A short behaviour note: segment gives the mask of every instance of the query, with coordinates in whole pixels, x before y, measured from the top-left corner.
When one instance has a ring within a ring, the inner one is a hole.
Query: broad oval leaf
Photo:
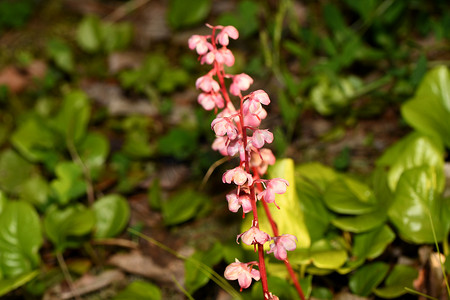
[[[124,229],[128,222],[130,214],[130,209],[127,200],[123,197],[119,195],[108,195],[99,199],[93,204],[93,208],[96,218],[95,230],[95,234],[94,234],[96,238],[106,238],[113,237],[120,233]]]
[[[81,142],[79,147],[79,151],[80,157],[86,167],[89,169],[91,177],[93,180],[97,179],[104,165],[109,152],[109,143],[105,136],[99,133],[91,132],[86,135],[86,136]]]
[[[45,232],[50,241],[55,245],[57,252],[63,252],[68,247],[75,247],[79,245],[80,237],[89,233],[93,228],[95,224],[95,216],[93,211],[80,204],[76,204],[61,210],[54,206],[53,206],[48,209],[44,218],[44,226]]]
[[[342,230],[357,233],[365,232],[374,228],[381,226],[387,219],[387,208],[381,208],[373,212],[356,216],[348,217],[338,217],[332,220],[331,223],[338,228]]]
[[[450,76],[447,67],[443,66],[439,66],[429,71],[424,77],[414,97],[402,105],[401,110],[403,116],[410,126],[425,134],[439,138],[447,147],[450,147]]]
[[[433,167],[418,167],[404,172],[400,178],[395,195],[394,202],[390,208],[388,213],[391,220],[398,230],[400,235],[404,240],[416,243],[435,243],[433,231],[436,233],[437,242],[441,241],[448,231],[450,224],[449,204],[447,200],[440,196],[440,190],[437,170]]]
[[[389,270],[389,265],[385,263],[381,262],[377,262],[369,264],[362,267],[357,270],[350,276],[349,283],[350,290],[354,293],[358,295],[366,297],[370,295],[375,288],[381,283],[387,274]]]
[[[171,0],[169,3],[168,17],[169,24],[173,27],[177,29],[181,28],[183,26],[187,26],[195,24],[200,22],[206,18],[209,13],[211,6],[211,0],[194,0],[190,1],[180,0]]]
[[[202,207],[210,201],[206,196],[198,192],[191,189],[185,189],[179,191],[174,195],[167,200],[162,203],[162,212],[165,225],[175,225],[186,221],[194,217],[198,214]]]
[[[434,166],[441,173],[443,167],[443,147],[439,140],[435,140],[430,137],[416,132],[410,134],[389,148],[377,162],[378,166],[389,168],[388,175],[388,184],[391,190],[395,191],[399,179],[403,172],[409,169],[421,166]],[[444,179],[442,173],[438,177],[439,183],[438,185],[441,191],[444,185]]]
[[[77,29],[77,40],[80,47],[84,50],[88,52],[96,52],[100,50],[102,41],[101,42],[100,24],[100,20],[95,16],[86,16],[80,23]]]
[[[413,289],[413,282],[418,276],[418,271],[414,268],[410,266],[397,264],[393,269],[386,279],[384,286],[380,288],[376,288],[374,291],[375,295],[386,299],[390,299],[399,297],[407,293],[406,287]]]
[[[33,166],[27,161],[14,151],[10,149],[7,149],[0,153],[0,189],[4,191],[9,193],[16,194],[20,192],[22,188],[23,183],[28,180],[31,175],[33,171]]]
[[[324,198],[326,205],[333,211],[339,213],[357,215],[372,212],[377,209],[377,200],[372,190],[367,185],[345,176],[342,176],[330,184],[329,184],[325,191]]]
[[[347,251],[340,246],[335,240],[328,240],[324,239],[314,243],[310,249],[310,257],[314,265],[319,268],[324,269],[330,269],[335,270],[342,266],[347,260],[348,256]]]
[[[5,279],[0,279],[0,296],[4,295],[25,284],[33,279],[39,274],[39,270],[34,270],[11,278]]]
[[[3,271],[3,277],[10,278],[30,272],[37,267],[40,261],[40,257],[38,252],[43,242],[40,222],[39,217],[34,208],[28,203],[21,201],[12,201],[7,202],[0,216],[0,267]]]
[[[395,233],[390,229],[388,225],[383,226],[370,231],[359,234],[354,235],[353,256],[357,259],[373,259],[381,255],[386,248],[395,238]]]
[[[84,181],[82,168],[74,162],[68,161],[64,161],[57,164],[55,172],[58,177],[51,182],[51,187],[55,194],[57,198],[59,203],[63,205],[67,204],[71,200],[75,199],[81,196],[86,193],[86,182]]]

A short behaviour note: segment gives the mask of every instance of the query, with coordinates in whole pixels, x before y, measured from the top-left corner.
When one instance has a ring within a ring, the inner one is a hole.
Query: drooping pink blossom
[[[196,80],[196,88],[199,89],[200,89],[207,93],[212,91],[217,92],[220,90],[220,87],[218,83],[208,74],[207,75],[200,77]]]
[[[227,135],[230,140],[234,140],[237,136],[238,135],[238,131],[235,125],[229,118],[225,117],[217,117],[212,121],[211,126],[217,136],[223,136]]]
[[[276,159],[274,155],[270,149],[262,148],[264,149],[261,149],[257,152],[255,151],[251,153],[250,165],[251,167],[256,169],[258,173],[258,174],[262,175],[266,173],[268,166],[268,165],[272,165],[275,163]]]
[[[273,253],[274,253],[275,258],[276,258],[283,261],[287,259],[287,251],[292,251],[296,249],[296,245],[297,239],[294,235],[287,234],[283,234],[283,235],[276,237],[271,238],[273,239],[274,243],[270,244],[270,248],[268,252],[267,251],[268,254]]]
[[[270,104],[270,99],[268,95],[265,91],[261,90],[256,90],[248,95],[248,99],[252,101],[256,101],[264,105],[266,105]]]
[[[229,43],[229,38],[236,39],[239,37],[239,33],[237,29],[233,26],[226,26],[219,32],[221,33],[217,34],[217,42],[224,46],[227,46]]]
[[[233,212],[237,212],[241,206],[243,210],[244,214],[249,212],[252,211],[252,207],[250,198],[248,194],[245,194],[239,195],[235,192],[237,191],[232,191],[226,195],[226,197],[228,204],[228,209]]]
[[[223,108],[224,106],[224,102],[223,98],[220,93],[200,93],[198,97],[198,103],[202,105],[202,107],[206,110],[211,110],[215,108],[215,107],[219,108]]]
[[[239,96],[241,91],[244,91],[248,89],[253,82],[253,79],[248,75],[244,73],[243,73],[233,76],[233,81],[230,86],[230,92],[232,95]]]
[[[201,58],[201,64],[213,64],[215,61],[220,64],[225,64],[225,65],[230,67],[230,66],[234,65],[235,59],[233,54],[230,49],[224,48],[220,48],[222,49],[214,49],[209,52]]]
[[[253,179],[251,174],[247,173],[242,167],[239,166],[235,168],[230,170],[229,170],[224,173],[222,177],[222,181],[225,183],[231,184],[233,181],[236,185],[241,186],[247,183],[250,185],[253,183]]]
[[[237,279],[242,291],[242,289],[247,289],[251,284],[253,278],[257,282],[260,278],[260,271],[253,269],[253,265],[257,265],[257,262],[242,263],[236,258],[234,263],[232,263],[225,268],[224,277],[228,280],[235,280]]]
[[[220,153],[224,156],[225,156],[228,154],[227,149],[227,144],[229,140],[226,136],[217,136],[213,143],[212,144],[212,149],[219,152]]]
[[[253,132],[252,141],[252,145],[258,149],[263,147],[265,143],[272,143],[273,141],[273,134],[268,130],[262,130],[258,129]]]
[[[280,178],[275,178],[266,181],[266,189],[258,194],[258,198],[260,201],[263,197],[265,202],[269,203],[273,203],[275,200],[275,194],[281,194],[285,193],[289,184],[287,180]]]
[[[198,35],[194,35],[190,37],[188,41],[189,47],[191,50],[196,49],[196,51],[199,55],[203,55],[207,53],[208,51],[213,49],[213,46],[207,41],[207,37],[206,36]]]
[[[239,237],[241,239],[244,244],[251,245],[259,244],[263,245],[265,243],[270,240],[270,236],[265,232],[261,231],[260,229],[253,225],[250,229],[238,235],[236,240],[238,244]]]

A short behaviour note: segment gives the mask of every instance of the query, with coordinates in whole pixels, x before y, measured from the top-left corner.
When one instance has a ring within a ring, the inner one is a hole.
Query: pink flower
[[[250,165],[252,168],[256,168],[257,172],[261,175],[265,174],[269,165],[273,165],[275,163],[276,159],[271,150],[269,149],[260,149],[259,152],[252,152],[251,156]]]
[[[235,262],[227,266],[224,273],[224,277],[228,280],[235,280],[237,279],[242,291],[242,289],[248,288],[251,284],[252,280],[253,279],[257,281],[260,279],[260,271],[253,269],[253,265],[257,265],[256,262],[245,263],[241,263],[238,259],[235,259]]]
[[[218,136],[216,138],[212,144],[212,149],[216,151],[219,151],[223,156],[227,156],[227,143],[229,139],[225,136]]]
[[[230,140],[234,140],[237,137],[238,133],[236,126],[234,124],[229,118],[225,117],[221,118],[222,117],[217,117],[212,121],[211,126],[217,136],[223,136],[227,135]]]
[[[261,90],[258,90],[253,92],[248,95],[248,99],[252,101],[256,101],[262,104],[266,105],[270,104],[270,99],[268,95],[265,91]]]
[[[237,212],[238,211],[241,206],[244,214],[249,212],[252,211],[252,207],[250,198],[248,194],[237,195],[236,191],[234,191],[229,193],[225,196],[228,202],[228,206],[229,210],[233,212]]]
[[[220,90],[220,87],[218,83],[209,75],[204,75],[206,76],[199,77],[196,81],[196,88],[199,89],[199,88],[205,92],[207,92],[207,93],[212,91],[217,92]]]
[[[263,147],[265,143],[265,142],[270,143],[274,142],[273,141],[273,134],[268,130],[260,130],[258,129],[253,132],[252,141],[252,145],[258,149]]]
[[[215,107],[219,108],[223,108],[224,106],[224,101],[220,93],[200,93],[198,97],[198,103],[202,105],[202,107],[206,110],[211,110],[215,108]]]
[[[220,64],[224,64],[228,66],[230,66],[234,65],[235,59],[233,54],[229,49],[225,48],[218,49],[220,50],[215,49],[209,52],[201,58],[201,64],[213,64],[215,60],[216,61]]]
[[[273,178],[275,179],[268,180],[266,185],[266,189],[257,195],[259,200],[264,197],[264,201],[268,203],[271,203],[275,201],[275,194],[281,194],[285,193],[288,185],[289,185],[287,180],[280,178]]]
[[[242,73],[237,75],[233,76],[233,81],[231,85],[230,86],[230,93],[236,96],[239,96],[241,91],[244,91],[248,89],[253,82],[253,79],[248,75],[244,73]]]
[[[209,50],[213,49],[212,45],[207,41],[207,37],[205,36],[198,35],[194,35],[190,37],[188,41],[189,47],[191,50],[196,49],[196,52],[200,55],[202,55],[208,52],[208,50]]]
[[[231,26],[225,26],[217,36],[217,42],[224,46],[227,46],[229,43],[229,37],[233,39],[237,39],[239,37],[239,33],[237,29],[235,27]]]
[[[267,112],[261,105],[258,101],[249,100],[245,100],[243,104],[242,111],[243,109],[244,119],[244,123],[246,126],[253,127],[258,127],[260,124],[262,119],[265,119],[267,115]]]
[[[247,173],[242,167],[239,166],[235,168],[230,170],[229,170],[224,173],[222,177],[222,181],[225,183],[231,184],[233,181],[236,185],[241,186],[247,183],[250,185],[253,183],[253,179],[251,174]]]
[[[245,155],[243,144],[243,141],[240,139],[231,140],[227,147],[227,152],[228,156],[233,156],[238,153],[239,153],[241,158],[246,156]]]
[[[276,258],[283,261],[287,259],[287,254],[286,250],[288,251],[292,251],[296,249],[296,244],[297,238],[293,235],[288,234],[284,234],[278,237],[274,237],[271,239],[275,242],[272,244],[270,244],[270,250],[266,253],[271,254],[269,253],[274,253],[275,258]]]
[[[270,240],[270,236],[266,233],[262,231],[258,228],[254,226],[251,227],[251,228],[243,233],[238,235],[236,240],[237,244],[240,237],[243,243],[248,245],[261,244],[261,245]]]

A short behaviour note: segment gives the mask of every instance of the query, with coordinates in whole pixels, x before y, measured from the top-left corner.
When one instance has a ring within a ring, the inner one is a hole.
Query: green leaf
[[[389,265],[385,263],[381,262],[376,262],[374,263],[368,264],[355,271],[349,278],[349,286],[351,291],[356,294],[362,296],[366,297],[370,295],[373,290],[381,283],[387,274],[389,270]]]
[[[10,149],[8,149],[1,152],[0,157],[0,189],[6,192],[16,194],[20,192],[22,188],[23,183],[26,182],[31,175],[33,171],[33,166],[24,159],[14,151]]]
[[[101,49],[102,45],[100,26],[100,21],[98,17],[94,16],[87,16],[81,21],[78,27],[76,36],[79,46],[85,51],[90,53],[99,51]]]
[[[395,191],[399,179],[403,172],[409,169],[421,166],[431,166],[435,167],[437,171],[441,173],[443,168],[443,150],[442,146],[439,142],[427,136],[422,135],[419,133],[415,132],[410,134],[386,150],[382,157],[377,161],[377,165],[381,167],[389,167],[388,176],[388,183],[391,191]],[[441,192],[444,185],[443,175],[439,175],[437,179],[439,180],[438,185]]]
[[[387,207],[383,207],[372,212],[365,214],[360,215],[353,217],[339,217],[332,220],[331,223],[338,228],[342,230],[351,232],[358,233],[364,232],[380,226],[387,220]]]
[[[0,279],[0,296],[2,296],[27,283],[33,279],[39,274],[39,270],[35,270],[7,279]]]
[[[407,293],[406,287],[413,289],[413,282],[418,276],[418,271],[414,268],[409,266],[397,264],[393,269],[387,278],[386,278],[384,287],[374,289],[374,293],[378,296],[384,298],[390,299],[399,297]]]
[[[34,208],[28,203],[21,201],[12,201],[7,203],[0,216],[0,268],[5,278],[10,278],[30,272],[38,266],[40,261],[40,257],[38,252],[43,242],[39,217]]]
[[[178,29],[184,26],[188,26],[200,23],[207,17],[210,11],[211,7],[211,0],[193,0],[189,1],[181,0],[171,0],[169,3],[168,18],[169,24],[176,29]]]
[[[93,228],[95,224],[95,216],[93,211],[80,204],[77,204],[60,210],[55,206],[53,206],[48,209],[44,218],[44,226],[45,232],[50,241],[55,245],[57,252],[62,252],[69,247],[78,247],[81,237],[89,233]]]
[[[86,193],[86,182],[84,181],[82,169],[79,165],[73,162],[64,161],[57,164],[55,172],[58,178],[51,182],[51,187],[55,194],[57,198],[59,203],[65,205],[71,200],[75,199],[81,196]]]
[[[400,235],[404,240],[419,244],[424,243],[434,243],[433,227],[436,234],[437,242],[441,241],[448,231],[450,224],[450,217],[448,207],[450,202],[439,195],[442,189],[439,185],[440,180],[438,178],[442,172],[437,172],[436,168],[424,166],[408,170],[402,174],[398,183],[394,201],[388,212],[391,221],[396,227]]]
[[[291,234],[296,236],[300,242],[297,244],[297,248],[309,248],[311,241],[305,222],[305,217],[300,205],[296,190],[296,183],[294,173],[294,162],[290,159],[279,159],[269,170],[269,178],[285,178],[289,183],[286,193],[278,195],[277,193],[275,200],[280,209],[278,209],[274,204],[269,204],[269,209],[273,218],[277,224],[279,232],[283,234]],[[272,234],[272,230],[262,206],[258,206],[258,213],[260,225],[260,229],[265,232]],[[248,230],[251,226],[251,218],[245,218],[245,219],[242,225],[242,232]]]
[[[191,155],[198,150],[197,137],[197,132],[191,129],[175,128],[170,130],[168,134],[160,138],[158,148],[160,153],[164,155],[171,155],[179,159],[186,159]]]
[[[208,283],[210,279],[211,274],[205,274],[195,261],[201,262],[209,267],[213,267],[222,260],[223,256],[223,246],[219,243],[215,243],[212,248],[206,251],[197,251],[190,257],[194,260],[189,260],[189,259],[185,261],[185,285],[188,292],[192,293]]]
[[[92,207],[96,216],[95,235],[96,238],[106,238],[113,237],[120,233],[124,229],[128,222],[130,214],[130,209],[127,200],[123,197],[119,195],[108,195],[99,199],[94,203]]]
[[[131,299],[136,300],[158,300],[162,299],[161,291],[157,286],[151,283],[138,280],[128,285],[125,289],[117,294],[112,300],[127,300]]]
[[[90,104],[88,99],[84,92],[76,90],[67,93],[64,97],[63,104],[57,116],[52,121],[53,128],[62,134],[65,139],[66,143],[69,142],[76,144],[80,139],[84,137],[89,120],[90,114]]]
[[[346,251],[340,245],[336,245],[335,240],[329,240],[323,239],[314,243],[309,250],[312,262],[316,267],[324,269],[336,269],[342,266],[346,262],[348,255]]]
[[[74,68],[74,62],[72,53],[71,49],[65,41],[58,39],[51,39],[47,44],[47,53],[59,68],[66,72],[72,72]]]
[[[450,122],[447,121],[450,119],[450,76],[447,67],[443,66],[439,66],[428,72],[423,79],[414,97],[402,105],[401,110],[403,116],[410,126],[423,133],[440,139],[447,147],[450,147]]]
[[[388,245],[394,240],[396,236],[394,232],[386,225],[380,227],[364,233],[354,235],[353,256],[359,259],[373,259],[381,255]]]
[[[343,175],[336,180],[328,185],[324,195],[324,200],[329,209],[337,213],[357,215],[369,213],[375,211],[377,208],[377,200],[372,190],[367,185]]]
[[[109,143],[107,139],[102,134],[93,132],[89,132],[80,144],[78,151],[81,159],[84,165],[89,169],[91,177],[94,180],[98,178],[101,172],[105,165],[105,162],[109,153]]]
[[[108,53],[113,52],[111,51],[121,50],[128,46],[132,38],[133,33],[133,29],[130,23],[119,23],[115,24],[115,23],[104,22],[100,24],[100,32],[102,44],[101,47]]]
[[[50,197],[50,187],[47,181],[40,175],[36,175],[31,177],[23,183],[20,193],[20,198],[25,201],[31,204],[41,210],[44,210],[49,203]]]
[[[202,206],[204,206],[210,199],[204,195],[194,190],[188,188],[179,191],[174,195],[167,200],[162,203],[162,213],[165,225],[174,225],[179,224],[188,220],[196,216],[199,212]]]
[[[54,151],[58,149],[61,142],[57,135],[49,128],[45,121],[37,117],[31,117],[19,125],[19,126],[14,132],[11,137],[11,142],[17,150],[29,160],[37,162],[45,162],[51,165],[53,161],[57,161],[58,154]]]

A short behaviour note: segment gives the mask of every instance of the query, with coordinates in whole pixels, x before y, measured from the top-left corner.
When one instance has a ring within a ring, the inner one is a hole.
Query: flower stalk
[[[267,93],[262,90],[254,91],[243,97],[242,92],[248,90],[253,80],[248,74],[227,74],[224,67],[233,65],[235,60],[233,54],[227,47],[230,39],[237,39],[240,35],[234,26],[213,26],[206,24],[212,31],[211,35],[193,35],[189,40],[189,48],[198,52],[200,63],[211,65],[212,69],[205,75],[196,80],[196,86],[201,92],[198,97],[199,104],[206,110],[214,110],[217,115],[210,125],[217,136],[211,147],[225,156],[239,156],[240,164],[236,167],[225,172],[222,177],[222,182],[236,185],[236,189],[229,193],[226,197],[230,211],[237,212],[242,206],[243,216],[251,211],[253,219],[251,228],[237,236],[237,244],[240,240],[245,244],[254,246],[254,250],[258,253],[258,260],[246,263],[241,262],[237,259],[226,268],[224,275],[227,280],[237,280],[242,290],[248,288],[253,280],[261,280],[264,300],[279,299],[269,291],[265,261],[265,254],[273,254],[275,258],[284,262],[299,294],[300,298],[304,300],[304,296],[295,274],[287,258],[287,251],[292,251],[296,249],[297,238],[289,234],[279,235],[276,224],[271,215],[268,206],[272,203],[279,208],[275,201],[275,194],[281,194],[285,193],[289,183],[283,178],[261,179],[267,170],[268,165],[275,164],[275,158],[271,150],[263,147],[273,141],[273,135],[268,129],[260,129],[261,121],[267,117],[267,112],[262,105],[270,105],[270,99]],[[273,232],[273,236],[260,230],[257,207],[257,201],[262,203]],[[230,94],[239,98],[239,106],[237,110],[230,98]],[[265,253],[264,248],[265,243],[269,244],[270,249]],[[231,83],[228,88],[225,82],[231,79]]]

